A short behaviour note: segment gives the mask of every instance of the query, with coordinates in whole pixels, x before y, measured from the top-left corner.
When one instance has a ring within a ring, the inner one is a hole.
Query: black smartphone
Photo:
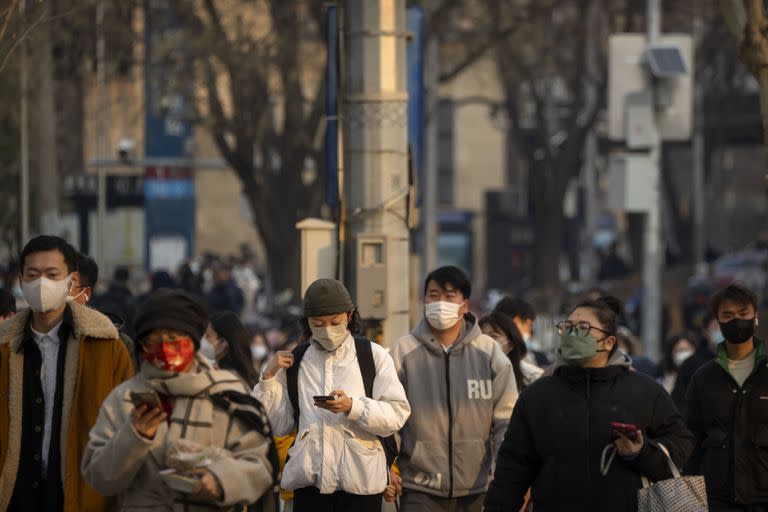
[[[152,392],[131,392],[130,395],[131,400],[135,407],[139,407],[140,405],[145,404],[152,408],[152,407],[161,408],[159,398],[156,393]]]
[[[321,395],[317,396],[313,396],[313,400],[316,402],[327,402],[333,400],[337,399],[336,398],[335,396],[325,395]]]

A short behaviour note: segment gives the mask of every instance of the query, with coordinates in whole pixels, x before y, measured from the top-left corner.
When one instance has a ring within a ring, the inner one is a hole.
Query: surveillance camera
[[[119,141],[117,151],[118,157],[121,161],[128,162],[134,159],[135,154],[136,142],[132,139],[125,138]]]

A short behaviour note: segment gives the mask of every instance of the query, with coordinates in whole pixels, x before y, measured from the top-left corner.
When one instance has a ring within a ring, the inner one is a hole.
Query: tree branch
[[[439,34],[440,28],[451,11],[461,4],[461,0],[443,0],[437,7],[430,12],[427,13],[427,18],[425,22],[425,37],[428,39],[432,37],[436,37]]]
[[[11,4],[3,11],[0,15],[5,16],[5,18],[1,28],[0,29],[0,40],[1,42],[10,24],[10,21],[15,10],[18,4],[18,0],[12,0]]]
[[[441,73],[438,78],[440,83],[444,83],[449,82],[459,75],[497,45],[503,40],[513,34],[519,27],[517,26],[511,26],[488,38],[480,44],[468,51],[461,61],[456,64],[449,70]]]
[[[738,48],[742,45],[744,39],[745,29],[747,25],[747,15],[743,0],[720,0],[720,8],[726,22],[726,24]]]

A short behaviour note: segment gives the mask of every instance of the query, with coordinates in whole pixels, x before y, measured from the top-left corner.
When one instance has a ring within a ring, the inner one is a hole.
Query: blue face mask
[[[720,329],[718,329],[710,334],[710,339],[712,344],[717,345],[718,345],[726,340],[725,339]]]

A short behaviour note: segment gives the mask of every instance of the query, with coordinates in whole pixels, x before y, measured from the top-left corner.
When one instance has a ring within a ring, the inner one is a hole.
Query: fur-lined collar
[[[119,334],[113,324],[106,316],[95,310],[69,301],[68,306],[72,314],[74,326],[74,334],[76,339],[113,340],[118,338]],[[20,311],[12,318],[0,324],[0,344],[11,343],[11,350],[18,351],[23,340],[23,334],[31,312],[28,307]]]

